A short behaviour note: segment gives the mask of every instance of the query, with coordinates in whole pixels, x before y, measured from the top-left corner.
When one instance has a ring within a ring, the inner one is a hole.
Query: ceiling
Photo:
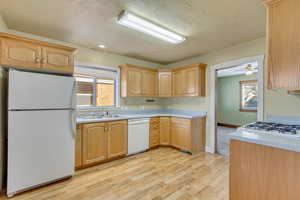
[[[251,71],[253,71],[253,73],[257,73],[258,71],[258,64],[257,62],[253,62],[251,63],[246,63],[242,65],[219,70],[217,72],[217,76],[220,77],[236,76],[239,75],[246,75],[247,69],[245,68],[249,65],[251,65]]]
[[[0,13],[3,17],[9,28],[58,40],[69,42],[102,51],[101,49],[97,49],[97,44],[103,44],[107,47],[106,51],[163,64],[167,64],[227,47],[243,42],[256,39],[265,35],[265,8],[260,0],[42,0],[0,0]],[[116,23],[116,18],[123,9],[130,11],[187,37],[187,40],[183,43],[178,45],[170,44],[152,37],[121,26]]]

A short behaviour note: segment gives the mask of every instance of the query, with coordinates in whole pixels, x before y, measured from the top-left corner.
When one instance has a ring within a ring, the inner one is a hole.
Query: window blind
[[[88,82],[78,81],[77,84],[77,93],[82,94],[88,94],[92,95],[93,93],[93,84],[92,82]]]
[[[75,74],[83,74],[87,76],[93,77],[99,79],[110,80],[114,80],[117,78],[118,72],[117,74],[117,69],[111,69],[103,67],[99,67],[81,66],[80,65],[75,67]]]

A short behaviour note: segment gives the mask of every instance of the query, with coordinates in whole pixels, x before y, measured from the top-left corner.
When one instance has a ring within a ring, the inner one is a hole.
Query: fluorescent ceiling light
[[[119,17],[118,19],[118,23],[129,28],[145,33],[165,41],[176,44],[180,43],[186,40],[186,38],[176,33],[170,31],[164,28],[135,15],[126,11],[123,11]]]
[[[104,45],[98,45],[99,48],[106,48],[106,46]]]

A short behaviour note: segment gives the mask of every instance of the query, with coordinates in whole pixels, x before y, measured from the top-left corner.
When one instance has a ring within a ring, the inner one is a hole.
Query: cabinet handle
[[[40,58],[38,57],[35,58],[35,63],[40,63]]]
[[[46,59],[44,57],[41,62],[43,63],[41,64],[46,64]]]

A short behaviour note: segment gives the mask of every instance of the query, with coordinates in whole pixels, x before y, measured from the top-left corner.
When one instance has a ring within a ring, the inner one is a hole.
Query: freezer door
[[[37,73],[24,72],[15,70],[10,70],[9,74],[8,109],[11,110],[38,109],[64,109],[75,108],[75,79],[71,77],[52,75]]]
[[[74,144],[75,139],[74,124],[72,124],[72,111],[64,110],[53,110],[49,111],[10,111],[8,114],[8,152],[7,193],[11,194],[60,179],[64,177],[72,176],[74,173]]]

